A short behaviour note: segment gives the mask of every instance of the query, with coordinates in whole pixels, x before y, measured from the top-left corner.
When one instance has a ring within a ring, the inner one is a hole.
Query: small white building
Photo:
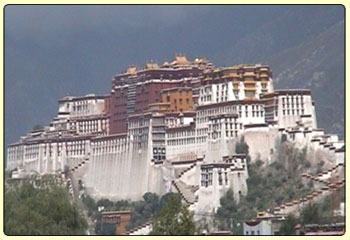
[[[285,220],[285,216],[277,215],[271,215],[264,212],[260,212],[262,213],[258,213],[257,219],[244,221],[243,226],[243,234],[246,235],[278,235],[280,226]]]

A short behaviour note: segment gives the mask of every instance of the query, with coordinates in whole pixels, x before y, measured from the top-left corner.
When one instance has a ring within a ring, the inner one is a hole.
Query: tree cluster
[[[160,200],[157,194],[148,192],[143,195],[143,200],[132,202],[124,200],[113,202],[107,199],[101,199],[96,202],[94,199],[87,195],[83,197],[83,201],[89,212],[89,216],[96,220],[95,231],[97,235],[115,235],[115,226],[111,226],[108,224],[101,225],[101,214],[98,210],[99,207],[104,207],[103,211],[131,210],[131,218],[130,223],[127,227],[128,229],[132,229],[149,221],[153,221],[153,230],[151,235],[193,235],[198,233],[193,220],[193,214],[189,212],[186,206],[182,205],[180,194],[172,193],[165,194]]]
[[[43,180],[35,179],[36,183],[34,186],[33,182],[25,181],[21,184],[12,185],[5,190],[5,202],[4,206],[5,210],[5,234],[10,235],[83,235],[86,233],[87,223],[83,216],[80,213],[76,205],[72,203],[67,189],[52,182],[39,182]]]
[[[156,214],[159,209],[160,201],[158,194],[148,192],[143,195],[143,200],[137,201],[133,201],[121,200],[114,202],[104,198],[98,200],[97,202],[88,195],[83,196],[82,200],[88,210],[88,216],[96,221],[95,230],[96,235],[114,235],[111,225],[110,227],[106,222],[103,227],[101,224],[102,211],[114,211],[127,210],[131,211],[131,219],[127,229],[131,229],[141,225],[152,219]],[[99,207],[103,207],[103,210],[99,211]]]
[[[186,206],[181,203],[181,198],[179,194],[173,193],[168,193],[161,198],[160,205],[160,209],[158,214],[153,220],[153,227],[152,231],[149,235],[198,235],[199,231],[196,227],[193,218],[193,213],[189,212]]]
[[[234,235],[242,235],[243,231],[243,224],[241,223],[244,219],[244,216],[246,216],[246,213],[244,208],[239,208],[239,207],[236,203],[233,197],[233,191],[230,189],[220,200],[220,205],[221,205],[218,209],[215,216],[218,229],[221,230],[232,231],[230,232]]]

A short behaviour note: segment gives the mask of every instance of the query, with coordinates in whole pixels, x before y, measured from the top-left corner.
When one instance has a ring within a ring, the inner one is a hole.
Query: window
[[[212,168],[204,168],[206,169],[202,169],[201,178],[201,186],[206,187],[211,186],[212,184]]]

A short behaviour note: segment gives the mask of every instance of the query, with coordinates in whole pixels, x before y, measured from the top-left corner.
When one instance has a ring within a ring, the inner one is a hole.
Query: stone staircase
[[[126,232],[124,235],[148,235],[152,229],[152,221],[149,221],[145,223]]]
[[[343,170],[344,169],[344,165],[343,163],[339,163],[333,167],[320,173],[316,176],[312,176],[312,175],[306,173],[302,174],[302,177],[317,182],[322,183],[328,186],[331,182],[327,180],[329,179],[335,174],[339,171]],[[337,177],[339,177],[338,175]]]
[[[320,189],[316,189],[305,197],[283,204],[278,207],[274,208],[274,214],[278,215],[283,214],[281,215],[286,215],[290,213],[299,214],[304,207],[310,203],[314,203],[318,202],[338,190],[345,185],[345,177],[340,180],[326,181],[332,178],[332,174],[336,174],[345,168],[343,163],[339,163],[333,167],[315,176],[310,175],[306,173],[302,174],[303,178],[309,179],[319,183],[323,183],[325,186],[321,187]],[[338,174],[336,177],[337,178],[341,177]]]
[[[179,192],[181,196],[185,201],[186,203],[190,205],[193,204],[198,201],[198,197],[194,194],[193,190],[196,189],[192,186],[189,186],[182,181],[178,179],[172,182],[177,191]]]
[[[288,215],[289,213],[293,213],[297,215],[301,212],[302,209],[310,203],[314,203],[318,202],[331,194],[339,189],[345,185],[345,179],[329,184],[329,186],[322,187],[320,190],[316,190],[312,192],[303,198],[298,199],[281,205],[280,206],[275,208],[274,210],[274,214],[277,215]]]
[[[87,163],[89,163],[89,159],[85,159],[81,161],[75,166],[70,169],[70,173],[67,174],[68,176],[66,177],[66,173],[62,171],[61,171],[58,173],[61,177],[62,180],[66,185],[70,194],[74,198],[77,193],[78,190],[75,190],[76,187],[73,186],[73,176],[70,174],[76,173],[76,174],[80,172]]]
[[[187,168],[180,172],[177,176],[178,179],[180,179],[185,173],[189,171],[197,165],[196,161],[195,163],[192,164]]]
[[[86,163],[89,163],[89,159],[87,159],[89,158],[85,159],[80,162],[75,166],[70,169],[71,172],[76,172],[82,168]]]

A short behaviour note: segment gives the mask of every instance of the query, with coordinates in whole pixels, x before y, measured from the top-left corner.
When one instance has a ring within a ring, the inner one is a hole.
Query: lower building
[[[243,234],[246,235],[278,235],[281,224],[285,221],[285,216],[281,216],[271,215],[265,213],[261,214],[261,212],[256,219],[244,221],[243,226]]]
[[[339,223],[327,224],[311,224],[303,225],[299,224],[295,226],[296,234],[296,235],[315,236],[326,236],[324,235],[331,236],[340,236],[345,234],[345,225],[344,221]]]
[[[108,212],[102,212],[101,225],[101,230],[103,231],[104,222],[105,223],[114,224],[115,226],[115,234],[118,235],[122,235],[126,233],[128,231],[126,230],[131,218],[131,212],[129,211],[110,211]]]

